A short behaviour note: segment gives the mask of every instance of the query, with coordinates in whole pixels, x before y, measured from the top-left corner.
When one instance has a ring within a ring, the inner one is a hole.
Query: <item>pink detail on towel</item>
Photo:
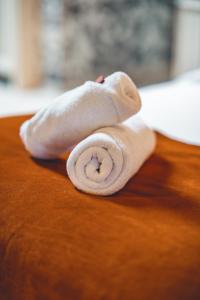
[[[105,80],[103,75],[101,75],[94,81],[101,84],[103,84]]]

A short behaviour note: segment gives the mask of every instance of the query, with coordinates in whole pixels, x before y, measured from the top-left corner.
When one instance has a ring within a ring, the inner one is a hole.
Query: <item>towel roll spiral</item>
[[[139,169],[155,148],[155,135],[151,129],[145,126],[141,119],[137,117],[132,117],[120,125],[116,125],[111,127],[107,127],[97,131],[78,144],[73,150],[70,155],[67,162],[67,172],[72,182],[78,189],[88,193],[102,195],[110,195],[120,190],[127,182]]]

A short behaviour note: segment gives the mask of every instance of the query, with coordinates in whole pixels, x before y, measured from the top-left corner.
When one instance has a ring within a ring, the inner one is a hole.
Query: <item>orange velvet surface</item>
[[[67,299],[108,300],[123,299],[146,300],[200,299],[200,153],[199,148],[173,141],[159,135],[156,152],[144,165],[138,174],[130,180],[124,189],[115,195],[108,197],[87,195],[76,190],[67,177],[65,167],[65,157],[55,161],[44,161],[31,158],[24,148],[18,135],[19,126],[27,117],[0,118],[0,300],[56,300]]]

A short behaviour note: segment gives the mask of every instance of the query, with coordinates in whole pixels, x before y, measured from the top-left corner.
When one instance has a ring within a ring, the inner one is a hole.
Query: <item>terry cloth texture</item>
[[[138,112],[141,106],[140,96],[135,85],[128,75],[122,72],[116,72],[105,78],[103,83],[88,81],[84,84],[76,88],[65,93],[56,99],[46,107],[42,108],[34,117],[26,122],[21,126],[20,133],[21,137],[26,148],[34,157],[48,159],[55,158],[68,149],[79,142],[94,131],[99,128],[116,124],[126,119],[132,115]]]
[[[152,153],[155,147],[156,140],[154,132],[144,124],[144,123],[138,116],[133,116],[121,124],[110,127],[106,127],[97,131],[78,144],[71,153],[67,161],[67,171],[71,180],[76,187],[81,190],[92,194],[105,195],[110,195],[122,189],[129,179],[134,175],[135,175],[145,161]]]

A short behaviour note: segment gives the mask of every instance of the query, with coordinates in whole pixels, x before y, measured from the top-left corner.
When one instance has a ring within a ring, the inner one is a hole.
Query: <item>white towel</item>
[[[116,124],[124,120],[139,111],[141,103],[139,94],[135,85],[128,75],[122,72],[116,72],[106,78],[103,84],[95,82],[89,81],[78,87],[65,93],[56,99],[48,106],[40,111],[31,119],[27,121],[21,126],[20,135],[24,143],[27,150],[35,157],[47,159],[55,158],[61,153],[65,151],[70,147],[77,143],[97,129],[102,127]]]
[[[110,195],[122,189],[130,178],[137,172],[145,161],[153,151],[155,147],[156,140],[154,132],[150,128],[146,127],[142,120],[138,116],[133,116],[121,124],[110,127],[103,128],[97,131],[78,144],[73,150],[70,155],[67,162],[67,172],[72,182],[78,189],[88,193],[100,195]]]

